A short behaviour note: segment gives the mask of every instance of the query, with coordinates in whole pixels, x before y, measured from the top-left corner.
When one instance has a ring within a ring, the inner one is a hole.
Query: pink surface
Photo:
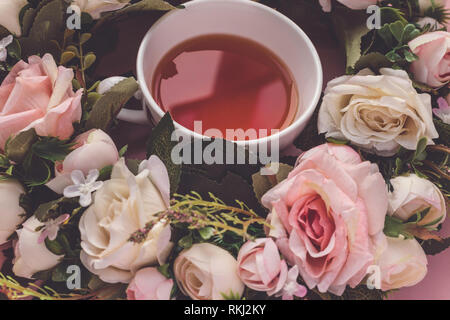
[[[324,72],[324,86],[332,79],[345,73],[345,58],[343,53],[338,47],[338,43],[332,35],[332,31],[312,15],[307,19],[304,12],[295,12],[298,18],[291,16],[304,30],[316,46],[322,61]],[[424,280],[416,286],[402,289],[392,294],[389,299],[450,299],[450,250],[438,255],[428,257],[428,273]],[[133,55],[129,52],[137,52],[137,47],[139,43],[139,38],[143,37],[145,23],[149,24],[152,22],[134,19],[119,26],[119,43],[127,43],[126,47],[129,48],[126,55],[122,55],[124,51],[116,51],[106,56],[105,61],[125,61],[125,64],[105,64],[103,69],[101,65],[95,72],[99,75],[112,75],[126,72],[134,67]],[[119,148],[125,144],[129,144],[128,157],[143,159],[145,155],[145,143],[151,129],[149,126],[136,125],[125,123],[120,123],[113,134]],[[445,222],[441,231],[441,236],[450,236],[450,217]],[[139,30],[139,33],[128,33],[128,29]],[[135,44],[129,44],[134,40]]]

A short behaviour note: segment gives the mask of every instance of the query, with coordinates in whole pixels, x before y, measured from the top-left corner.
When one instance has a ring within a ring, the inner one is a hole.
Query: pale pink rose
[[[264,195],[261,202],[271,210],[270,222],[276,227],[269,231],[269,236],[274,236],[281,252],[289,264],[298,266],[300,274],[310,289],[317,287],[320,292],[329,291],[340,296],[348,285],[355,288],[364,277],[368,266],[376,260],[381,252],[381,245],[385,237],[383,233],[384,223],[388,205],[387,188],[377,166],[367,161],[363,162],[358,153],[348,146],[329,144],[323,144],[306,152],[299,158],[297,165],[287,178]]]
[[[379,0],[337,0],[337,1],[351,9],[356,10],[361,10],[366,9],[371,5],[376,5],[378,1]],[[320,3],[324,12],[330,12],[332,7],[331,2],[331,0],[319,0]]]
[[[427,273],[427,258],[424,251],[416,239],[407,239],[386,237],[387,239],[387,247],[381,256],[378,262],[381,273],[381,289],[384,291],[406,287],[413,286],[423,280]]]
[[[414,75],[415,79],[432,87],[438,87],[442,86],[450,80],[450,33],[443,31],[437,31],[424,34],[412,40],[408,44],[413,53],[417,55],[418,59],[411,64],[410,70]]]
[[[22,131],[34,128],[38,135],[57,137],[61,139],[68,139],[74,133],[73,123],[80,120],[82,112],[81,105],[82,89],[74,93],[72,88],[73,70],[62,66],[58,67],[50,54],[45,54],[42,58],[35,56],[29,57],[28,62],[20,61],[16,64],[0,86],[0,150],[4,150],[6,141],[11,137]]]
[[[245,285],[254,290],[259,291],[265,291],[270,296],[280,291],[286,282],[288,270],[286,262],[280,258],[280,255],[277,247],[274,241],[270,238],[261,238],[254,241],[249,241],[242,246],[239,252],[237,260],[238,262],[238,274]]]
[[[140,270],[136,273],[133,279],[129,285],[126,291],[128,300],[170,300],[170,296],[173,285],[173,280],[167,278],[159,272],[156,268],[152,267],[148,267]]]
[[[181,291],[195,300],[225,300],[224,295],[242,296],[244,289],[244,285],[238,275],[238,267],[236,259],[227,251],[219,247],[209,243],[196,243],[191,248],[181,252],[174,262],[174,272],[176,280]]]
[[[74,141],[76,144],[73,151],[67,155],[63,162],[56,163],[55,168],[55,178],[47,183],[48,187],[57,193],[62,194],[65,187],[73,184],[71,177],[71,172],[75,170],[80,170],[86,175],[93,169],[98,169],[99,170],[107,166],[115,164],[119,159],[119,153],[112,139],[106,133],[99,129],[93,129],[78,136]]]

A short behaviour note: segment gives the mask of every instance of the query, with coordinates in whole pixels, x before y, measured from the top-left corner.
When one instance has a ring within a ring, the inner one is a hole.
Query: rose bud
[[[63,193],[64,188],[72,184],[71,176],[71,172],[75,170],[80,170],[86,175],[93,169],[101,169],[109,165],[113,165],[119,160],[119,153],[113,141],[106,133],[99,129],[93,129],[78,136],[74,141],[76,144],[73,151],[67,155],[63,162],[60,162],[55,165],[55,178],[48,182],[46,185],[55,192],[61,194]]]

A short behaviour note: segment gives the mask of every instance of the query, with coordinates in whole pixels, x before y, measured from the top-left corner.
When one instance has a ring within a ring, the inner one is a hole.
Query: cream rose
[[[156,217],[156,214],[168,208],[169,190],[169,180],[166,168],[159,158],[153,156],[141,167],[141,171],[137,176],[133,175],[127,167],[123,158],[114,165],[110,181],[105,181],[102,188],[96,192],[93,203],[86,211],[80,219],[79,227],[81,234],[81,261],[89,271],[97,275],[105,282],[114,283],[118,282],[129,283],[137,270],[145,266],[163,264],[169,253],[172,246],[170,242],[170,227]]]
[[[89,13],[93,19],[100,19],[101,13],[118,10],[122,8],[128,4],[131,0],[73,0],[72,5],[78,6],[81,10],[83,12]]]
[[[235,295],[242,295],[244,290],[244,285],[238,275],[238,265],[236,259],[227,251],[214,245],[207,243],[194,244],[190,249],[182,251],[175,261],[174,266],[175,277],[182,292],[195,300],[224,300],[223,295],[229,295],[232,293]]]
[[[19,204],[21,195],[25,193],[23,186],[15,180],[4,180],[0,182],[0,201],[1,205],[0,214],[0,245],[6,242],[10,235],[14,233],[19,225],[24,221],[24,216],[25,212],[23,208]]]
[[[350,140],[353,144],[383,156],[389,156],[395,154],[400,146],[410,150],[415,150],[420,137],[428,137],[428,144],[433,144],[432,139],[438,138],[438,134],[432,120],[431,99],[429,94],[418,94],[413,87],[406,71],[383,68],[379,70],[382,75],[374,75],[368,68],[353,76],[343,76],[333,80],[328,83],[319,113],[318,126],[319,133],[326,133],[327,137]]]
[[[19,14],[23,7],[27,4],[27,0],[2,0],[0,3],[0,25],[4,27],[9,31],[17,36],[21,36],[21,28],[19,18]]]
[[[409,176],[400,176],[395,178],[390,181],[394,189],[389,195],[389,214],[394,216],[404,221],[408,220],[413,215],[425,209],[430,208],[429,212],[419,224],[420,225],[426,225],[440,218],[442,219],[434,225],[437,226],[445,220],[446,216],[446,203],[444,197],[437,186],[427,179],[421,178],[414,174],[410,174]]]
[[[42,231],[36,231],[37,228],[43,226],[45,223],[40,222],[36,217],[32,216],[24,223],[22,229],[17,230],[18,240],[15,245],[15,257],[13,261],[13,273],[17,276],[31,279],[35,273],[53,268],[55,266],[59,263],[64,256],[62,255],[56,255],[48,250],[44,242],[40,242],[38,241]]]
[[[427,272],[427,259],[425,253],[419,243],[414,239],[404,240],[406,239],[387,237],[387,247],[381,256],[378,263],[381,273],[381,289],[384,291],[404,287],[413,286],[420,282],[425,276]]]

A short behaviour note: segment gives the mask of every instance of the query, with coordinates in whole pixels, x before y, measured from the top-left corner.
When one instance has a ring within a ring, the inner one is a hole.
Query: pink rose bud
[[[286,262],[280,258],[280,255],[277,247],[274,241],[270,238],[264,238],[251,241],[244,244],[240,250],[238,256],[238,274],[245,285],[254,290],[259,291],[265,291],[270,296],[280,291],[286,282],[288,270]]]
[[[73,70],[60,66],[58,67],[50,54],[45,54],[42,58],[35,56],[28,57],[28,63],[20,61],[15,65],[0,86],[0,150],[4,150],[6,142],[10,137],[34,127],[38,135],[57,137],[62,140],[70,138],[74,131],[73,124],[81,119],[82,112],[81,107],[82,88],[75,93],[72,88]]]
[[[411,65],[410,70],[414,75],[415,79],[432,87],[440,87],[450,80],[450,56],[449,52],[450,44],[450,33],[443,31],[437,31],[435,32],[426,33],[409,42],[410,49],[418,56],[418,60],[414,61]]]
[[[98,169],[99,170],[109,165],[113,165],[119,160],[119,153],[114,143],[110,137],[100,129],[93,129],[78,136],[75,140],[75,150],[68,154],[62,163],[58,163],[55,167],[55,173],[56,177],[46,184],[48,187],[57,193],[62,194],[64,188],[72,184],[70,176],[71,172],[75,170],[80,170],[86,175],[93,169]]]
[[[133,279],[129,285],[126,291],[128,300],[170,300],[170,296],[173,285],[173,280],[167,278],[159,272],[156,268],[152,267],[148,267],[140,270],[136,273]]]

